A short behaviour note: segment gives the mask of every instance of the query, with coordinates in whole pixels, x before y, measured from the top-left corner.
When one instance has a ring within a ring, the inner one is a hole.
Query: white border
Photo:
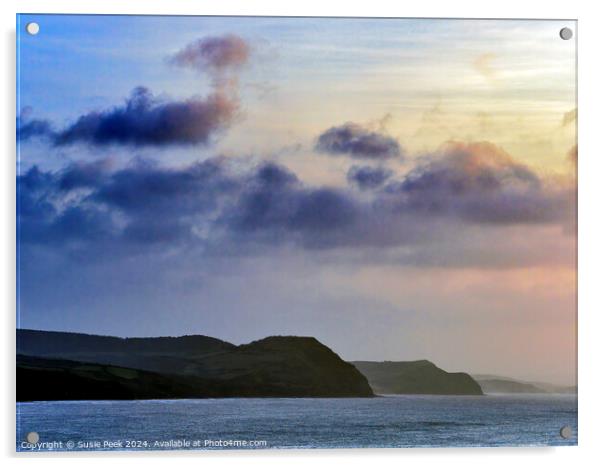
[[[11,464],[17,456],[26,461],[42,457],[49,463],[62,464],[67,457],[79,462],[89,462],[124,459],[137,463],[164,463],[168,457],[181,461],[210,463],[237,464],[243,461],[249,465],[322,463],[351,465],[372,462],[397,465],[404,461],[413,460],[430,463],[506,465],[510,462],[544,463],[549,466],[569,463],[586,464],[601,456],[596,448],[599,442],[601,369],[599,361],[602,326],[602,305],[600,279],[602,224],[600,215],[602,199],[602,182],[597,179],[602,171],[602,154],[600,150],[600,85],[602,78],[600,66],[601,25],[595,2],[584,0],[527,2],[523,0],[500,0],[496,2],[461,0],[448,1],[424,0],[417,2],[387,2],[383,0],[372,0],[368,2],[309,0],[294,3],[263,0],[223,0],[216,2],[197,0],[94,0],[82,1],[3,0],[0,7],[2,11],[2,86],[4,110],[1,115],[0,127],[4,149],[2,156],[1,249],[2,264],[0,284],[2,288],[4,371],[1,387],[3,397],[0,442],[3,454]],[[15,436],[14,415],[15,240],[15,17],[15,13],[62,13],[227,15],[344,16],[526,18],[559,18],[579,20],[579,293],[579,447],[522,449],[518,448],[476,449],[266,451],[240,452],[160,452],[131,454],[99,453],[70,455],[62,454],[14,454]]]

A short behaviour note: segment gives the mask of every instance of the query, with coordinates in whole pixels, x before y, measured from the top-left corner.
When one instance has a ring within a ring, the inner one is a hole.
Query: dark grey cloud
[[[26,141],[37,137],[48,139],[53,146],[63,146],[79,143],[100,147],[115,145],[122,145],[138,147],[151,146],[160,147],[164,146],[207,145],[212,141],[212,137],[227,129],[237,115],[239,105],[236,95],[220,91],[209,94],[206,98],[194,97],[180,101],[174,101],[156,98],[146,87],[136,87],[123,105],[104,110],[94,111],[79,116],[75,122],[60,130],[54,130],[52,124],[46,120],[17,118],[17,140]]]
[[[20,219],[29,220],[27,219],[38,220],[45,219],[53,216],[56,211],[51,199],[49,199],[53,192],[54,177],[52,173],[43,171],[34,166],[24,174],[17,177],[17,211]],[[32,228],[26,224],[26,228],[21,230],[21,235],[30,235]]]
[[[554,224],[563,227],[574,218],[574,186],[554,187],[496,147],[489,144],[452,144],[421,162],[400,179],[386,182],[390,175],[385,169],[355,170],[351,174],[365,173],[371,196],[361,196],[353,189],[306,185],[292,171],[270,161],[244,169],[224,158],[215,158],[178,168],[163,167],[140,159],[124,168],[113,169],[108,161],[71,164],[57,172],[45,172],[35,167],[17,177],[20,235],[24,242],[46,246],[59,244],[71,247],[84,247],[90,256],[96,250],[100,256],[106,256],[108,248],[121,254],[160,252],[179,247],[200,249],[217,255],[289,245],[309,249],[333,249],[341,247],[376,250],[399,246],[422,247],[438,235],[439,241],[453,230],[455,235],[462,234],[463,228]],[[408,251],[406,257],[421,257]]]
[[[237,112],[238,104],[236,100],[223,93],[218,92],[211,94],[205,98],[192,98],[181,101],[166,101],[156,98],[147,88],[139,87],[134,89],[124,105],[101,111],[95,111],[82,115],[71,125],[53,135],[54,146],[62,146],[80,142],[96,146],[122,145],[139,146],[158,146],[208,144],[214,134],[229,126]]]
[[[30,118],[31,109],[26,107],[17,121],[17,138],[24,141],[37,137],[49,139],[54,146],[62,146],[80,143],[101,147],[116,145],[140,147],[151,146],[155,147],[209,144],[214,136],[230,126],[238,112],[239,102],[235,75],[239,68],[247,62],[251,47],[241,38],[234,35],[201,38],[190,44],[168,59],[171,63],[178,66],[191,68],[207,73],[212,79],[212,92],[205,97],[194,96],[183,100],[160,99],[144,86],[136,87],[122,105],[86,113],[77,117],[73,123],[57,131],[49,121]]]
[[[405,192],[414,193],[424,193],[450,195],[495,192],[501,189],[512,188],[520,190],[538,189],[540,185],[539,177],[528,167],[515,161],[506,153],[495,145],[488,143],[475,143],[471,144],[449,143],[442,151],[441,155],[426,161],[410,172],[403,182],[401,187]]]
[[[111,219],[109,215],[97,206],[79,202],[73,202],[59,207],[63,199],[57,191],[58,183],[56,179],[51,179],[46,173],[40,178],[40,172],[35,167],[17,179],[18,232],[20,241],[53,248],[60,244],[64,245],[74,241],[83,244],[97,244],[100,240],[111,237]]]
[[[20,112],[16,119],[16,133],[17,141],[27,141],[36,138],[51,138],[54,133],[52,125],[50,121],[45,119],[33,118],[32,116],[33,112],[33,108],[29,106],[24,106]]]
[[[102,159],[92,162],[75,162],[70,164],[64,169],[60,171],[57,177],[58,188],[63,191],[71,191],[80,188],[93,188],[99,186],[108,174],[112,164],[110,159]]]
[[[437,155],[420,164],[408,173],[403,180],[390,183],[385,189],[388,199],[397,211],[421,213],[430,216],[450,216],[478,223],[518,224],[523,223],[542,223],[555,221],[566,215],[567,210],[571,209],[574,198],[566,189],[555,189],[549,186],[544,187],[539,176],[526,166],[515,161],[501,149],[491,143],[476,143],[470,144],[450,143]]]
[[[373,189],[377,188],[383,185],[393,174],[392,170],[382,167],[360,166],[352,166],[346,175],[349,182],[355,185],[362,190]]]
[[[334,245],[342,232],[351,227],[358,217],[360,206],[350,194],[343,190],[325,187],[308,187],[302,184],[295,175],[286,168],[270,162],[260,165],[252,175],[246,178],[238,197],[224,209],[219,221],[233,242],[238,242],[238,238],[245,238],[249,241],[257,241],[267,244],[294,243],[317,247],[321,247],[326,244]]]
[[[236,190],[240,181],[233,175],[228,173],[223,158],[214,158],[177,169],[160,167],[153,164],[143,163],[136,163],[131,167],[119,170],[114,173],[95,189],[88,199],[128,214],[140,215],[147,213],[152,216],[182,216],[192,213],[207,212],[217,207],[218,198]]]
[[[166,146],[207,145],[212,141],[212,137],[227,129],[237,115],[239,104],[235,93],[217,91],[204,98],[194,97],[179,101],[160,99],[154,96],[149,89],[141,86],[134,89],[123,105],[104,110],[94,111],[81,115],[71,124],[60,130],[54,130],[52,123],[46,120],[17,118],[17,140],[26,141],[34,138],[47,139],[55,147],[80,143],[100,147],[119,145],[139,147],[150,146],[160,147]]]
[[[251,52],[251,48],[246,41],[237,35],[230,34],[222,36],[213,36],[201,38],[189,44],[169,58],[170,63],[178,66],[191,68],[196,70],[211,73],[219,73],[225,70],[239,68],[245,64],[248,60]]]
[[[402,155],[402,150],[397,140],[383,133],[375,132],[355,123],[348,122],[340,126],[333,127],[327,130],[320,135],[315,146],[316,150],[334,155],[345,155],[355,158],[381,160],[399,157]]]
[[[221,198],[237,191],[239,179],[227,172],[222,158],[215,158],[177,169],[159,167],[155,164],[137,160],[129,167],[108,172],[110,164],[106,161],[71,164],[64,169],[56,172],[43,172],[35,166],[17,178],[17,188],[21,237],[24,241],[42,244],[84,245],[97,243],[100,251],[112,243],[111,248],[127,254],[127,248],[122,248],[129,242],[144,244],[190,241],[194,238],[194,229],[205,222],[201,215],[209,215],[216,209]],[[94,235],[94,224],[98,229]]]
[[[32,119],[22,116],[17,118],[16,126],[17,130],[17,140],[22,141],[27,141],[34,138],[51,138],[54,134],[51,123],[47,120],[41,119]]]

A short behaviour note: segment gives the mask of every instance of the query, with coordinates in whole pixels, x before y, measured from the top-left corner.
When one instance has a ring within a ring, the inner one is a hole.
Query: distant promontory
[[[416,361],[385,361],[381,362],[363,361],[352,361],[361,373],[365,375],[375,393],[380,394],[420,394],[443,395],[482,395],[483,391],[477,382],[469,375],[465,373],[451,373],[444,371],[428,360],[420,360]]]

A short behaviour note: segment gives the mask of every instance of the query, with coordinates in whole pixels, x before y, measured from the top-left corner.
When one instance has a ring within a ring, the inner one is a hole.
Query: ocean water
[[[572,395],[412,396],[385,396],[368,399],[234,399],[34,402],[17,404],[17,451],[73,450],[77,451],[106,450],[225,449],[270,448],[351,448],[418,447],[577,445],[577,397]],[[31,444],[25,440],[28,433],[33,431],[39,433],[39,443]],[[572,429],[571,439],[563,439],[558,432],[565,425]]]

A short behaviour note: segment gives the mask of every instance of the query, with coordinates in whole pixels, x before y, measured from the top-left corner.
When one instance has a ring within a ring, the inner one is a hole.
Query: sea
[[[402,395],[367,398],[246,398],[113,401],[58,401],[17,403],[17,452],[109,450],[113,451],[239,449],[311,449],[356,448],[566,446],[577,445],[577,397],[573,395],[537,395],[435,396]],[[560,433],[563,426],[570,429],[570,438],[563,438]]]

